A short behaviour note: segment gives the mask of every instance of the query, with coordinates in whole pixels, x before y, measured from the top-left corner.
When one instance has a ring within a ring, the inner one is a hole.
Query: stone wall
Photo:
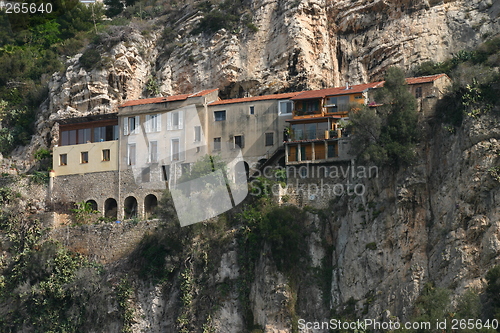
[[[57,212],[67,212],[68,204],[92,200],[97,204],[97,208],[103,215],[120,220],[135,216],[140,217],[150,217],[154,214],[150,211],[148,216],[148,204],[145,204],[146,196],[150,195],[154,195],[153,200],[149,203],[156,205],[166,187],[165,182],[144,182],[138,178],[142,175],[135,175],[130,169],[120,174],[116,171],[92,173],[54,177],[51,195],[51,201],[52,209]],[[116,200],[117,210],[116,215],[112,214],[113,206],[107,205],[112,200]]]
[[[88,256],[90,258],[104,264],[113,263],[127,256],[135,249],[142,239],[144,235],[155,230],[158,226],[160,220],[148,220],[135,223],[131,221],[118,223],[104,223],[93,225],[85,225],[77,227],[72,226],[68,226],[52,229],[50,237],[57,240],[70,249]]]

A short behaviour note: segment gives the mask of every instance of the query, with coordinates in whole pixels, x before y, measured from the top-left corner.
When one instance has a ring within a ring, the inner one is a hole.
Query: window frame
[[[274,145],[274,132],[266,132],[265,135],[265,147],[275,146]],[[270,136],[272,140],[272,144],[268,144],[268,137]]]
[[[218,122],[219,121],[226,121],[227,119],[227,117],[226,110],[217,110],[219,111],[214,111],[214,121]],[[222,119],[218,119],[217,115],[223,115]]]
[[[134,166],[136,163],[136,144],[134,143],[129,143],[127,146],[127,165],[130,166]],[[133,147],[133,155],[132,157],[131,151]]]
[[[154,140],[153,140],[149,142],[148,153],[148,157],[149,163],[158,163],[158,141]],[[153,149],[154,146],[154,151]]]
[[[171,141],[171,161],[180,161],[181,159],[180,142],[180,138],[172,138]],[[177,144],[177,151],[178,152],[174,153],[174,145],[175,141]],[[175,158],[176,157],[178,158]]]
[[[253,105],[249,106],[249,115],[255,115],[255,107],[256,106]]]
[[[423,96],[423,91],[422,86],[418,86],[417,88],[416,86],[415,93],[415,97],[418,98],[422,98]]]
[[[102,152],[102,162],[109,162],[111,158],[111,153],[110,149],[103,149]],[[107,154],[107,158],[106,160],[106,155]],[[108,152],[106,153],[104,152]]]
[[[213,142],[213,149],[211,150],[216,151],[221,151],[221,144],[222,142],[221,137],[214,137]]]
[[[293,113],[293,101],[289,100],[280,100],[278,103],[278,112],[279,116],[292,115]],[[291,104],[290,112],[288,113],[286,113],[282,112],[283,109],[282,104]]]
[[[201,142],[201,126],[194,126],[194,142]]]
[[[87,151],[82,151],[80,154],[80,163],[83,164],[88,164],[89,162],[89,152]]]
[[[243,149],[244,147],[244,135],[235,135],[233,138],[233,149],[238,149],[236,148]],[[240,138],[240,145],[238,145],[236,141],[237,141],[236,138]]]
[[[59,154],[59,166],[65,166],[69,165],[67,163],[67,153],[63,153],[65,154]],[[64,159],[64,164],[63,162]]]

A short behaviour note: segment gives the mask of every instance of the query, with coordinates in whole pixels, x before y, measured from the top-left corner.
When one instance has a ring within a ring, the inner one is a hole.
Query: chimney
[[[347,80],[346,82],[346,86],[345,90],[348,90],[349,88],[349,84]]]

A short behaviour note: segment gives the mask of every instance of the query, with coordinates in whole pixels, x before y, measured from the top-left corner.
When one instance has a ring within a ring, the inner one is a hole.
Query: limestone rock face
[[[233,97],[247,93],[251,95],[301,89],[312,89],[365,82],[380,78],[389,65],[399,65],[409,70],[419,63],[428,60],[441,61],[462,49],[475,46],[487,36],[500,32],[499,23],[500,4],[491,0],[455,1],[440,2],[423,0],[414,1],[392,0],[361,1],[297,0],[280,1],[254,0],[251,5],[256,32],[244,28],[236,32],[223,29],[214,34],[202,34],[193,36],[188,33],[201,17],[187,7],[186,18],[177,22],[177,38],[170,44],[163,43],[160,30],[144,36],[139,32],[140,28],[133,24],[121,32],[121,41],[103,53],[102,67],[87,71],[78,62],[80,55],[68,60],[68,67],[64,73],[55,74],[51,80],[48,113],[63,117],[83,113],[101,113],[114,111],[122,101],[145,97],[149,75],[156,81],[161,94],[166,95],[190,92],[208,88],[220,88],[224,96]]]

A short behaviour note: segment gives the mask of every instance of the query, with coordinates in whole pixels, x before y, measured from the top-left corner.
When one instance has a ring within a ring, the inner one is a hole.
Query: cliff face
[[[47,112],[52,113],[64,110],[77,110],[81,112],[102,112],[114,110],[122,101],[144,97],[149,75],[156,79],[160,93],[167,95],[190,92],[208,88],[219,88],[226,97],[234,97],[244,92],[252,95],[290,90],[319,88],[366,82],[380,78],[388,66],[399,65],[409,70],[425,60],[442,61],[462,49],[475,46],[485,37],[500,32],[499,23],[500,4],[491,0],[457,1],[436,2],[423,0],[407,1],[338,1],[320,0],[298,1],[256,1],[251,2],[253,22],[259,31],[243,28],[236,32],[223,30],[211,35],[193,35],[189,33],[200,18],[196,9],[186,5],[184,17],[176,21],[170,37],[162,35],[162,21],[153,22],[151,33],[141,34],[142,26],[136,22],[118,33],[116,28],[111,34],[120,35],[122,41],[102,54],[106,59],[103,68],[86,71],[79,65],[78,56],[69,60],[66,72],[52,77]],[[172,39],[171,44],[164,41],[168,38]]]
[[[386,310],[399,317],[408,317],[425,283],[431,281],[441,288],[453,289],[457,295],[468,289],[483,289],[485,272],[498,262],[499,240],[499,184],[490,171],[498,162],[500,132],[493,117],[486,116],[476,120],[469,119],[455,135],[444,129],[435,130],[430,140],[420,146],[420,164],[392,175],[390,170],[381,170],[379,177],[367,182],[367,197],[348,203],[348,211],[338,205],[333,209],[334,223],[338,231],[334,253],[336,265],[332,287],[332,300],[338,304],[352,299],[368,301],[368,294],[376,300],[370,304],[370,314],[379,315]]]
[[[483,288],[485,271],[499,263],[500,233],[499,185],[489,170],[498,163],[500,132],[492,115],[485,115],[475,119],[469,118],[455,135],[440,127],[425,130],[416,166],[402,170],[381,169],[378,178],[357,180],[367,185],[365,197],[342,198],[332,203],[319,214],[309,213],[304,223],[308,227],[307,242],[311,269],[296,286],[278,270],[266,247],[259,253],[251,278],[242,279],[247,272],[237,259],[245,253],[237,246],[233,228],[225,229],[222,243],[202,249],[198,238],[190,245],[193,250],[166,256],[166,263],[177,268],[167,283],[135,282],[135,290],[129,301],[134,309],[133,331],[161,332],[178,330],[186,318],[201,331],[202,325],[215,332],[244,331],[254,324],[268,332],[290,332],[295,319],[329,320],[333,309],[340,312],[350,301],[358,318],[397,316],[408,319],[425,282],[434,281],[437,286],[452,290],[455,296],[472,287]],[[409,70],[425,60],[441,61],[460,50],[480,43],[485,36],[500,33],[500,3],[492,0],[452,1],[330,1],[326,0],[288,1],[252,1],[253,22],[259,29],[255,32],[245,28],[238,32],[222,30],[212,35],[190,36],[189,31],[201,17],[188,5],[184,16],[175,23],[174,40],[165,44],[160,21],[156,22],[149,34],[139,23],[114,33],[120,42],[102,50],[103,67],[85,70],[78,61],[80,55],[68,60],[66,72],[54,74],[50,83],[49,98],[42,107],[32,148],[54,140],[53,119],[92,113],[114,112],[123,101],[149,96],[155,89],[147,89],[148,82],[153,82],[164,95],[190,92],[207,88],[219,88],[225,97],[327,87],[365,82],[381,78],[383,72],[389,65],[399,65]],[[248,298],[242,302],[239,284],[248,286]],[[106,332],[119,331],[120,325],[110,320]],[[326,278],[318,279],[312,272],[325,272]],[[78,241],[64,244],[76,250]],[[187,307],[179,299],[192,299]],[[201,276],[189,285],[190,276]],[[250,326],[248,312],[253,316]]]

